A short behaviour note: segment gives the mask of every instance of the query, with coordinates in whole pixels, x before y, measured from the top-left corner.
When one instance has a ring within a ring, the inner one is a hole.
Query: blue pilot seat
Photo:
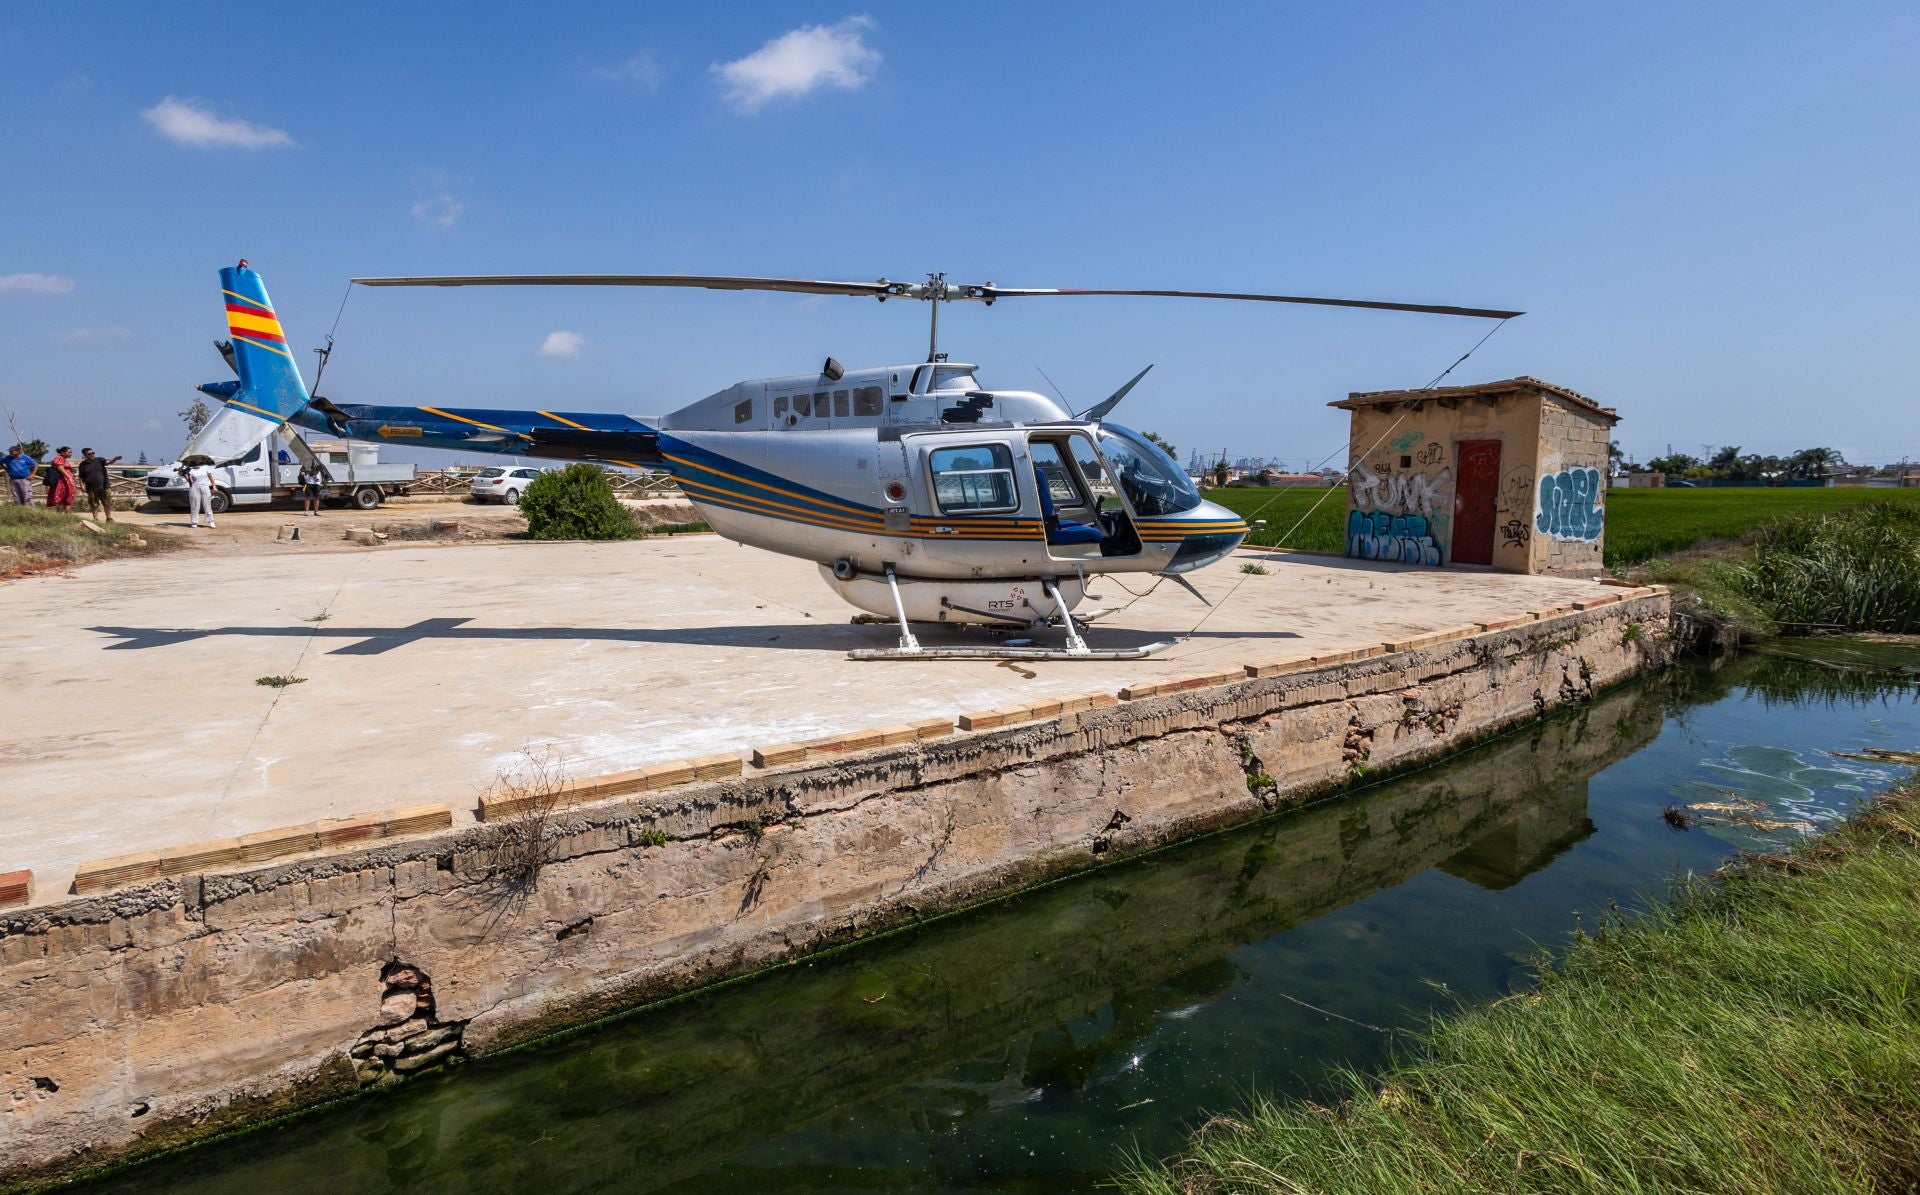
[[[1100,528],[1077,522],[1062,519],[1058,514],[1047,479],[1039,467],[1035,465],[1034,474],[1046,531],[1047,543],[1065,545],[1096,544],[1104,540],[1104,533]]]

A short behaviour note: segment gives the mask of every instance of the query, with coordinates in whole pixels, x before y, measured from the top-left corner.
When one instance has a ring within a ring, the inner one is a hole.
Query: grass
[[[1541,963],[1537,990],[1435,1022],[1384,1076],[1347,1075],[1335,1106],[1260,1101],[1238,1116],[1217,1118],[1195,1136],[1188,1155],[1164,1164],[1136,1164],[1124,1187],[1153,1195],[1259,1191],[1392,1195],[1399,1192],[1682,1192],[1801,1193],[1910,1190],[1920,1183],[1920,928],[1920,792],[1910,781],[1843,826],[1788,855],[1745,859],[1716,879],[1682,886],[1668,905],[1631,923],[1612,917],[1593,938],[1580,935],[1559,964]]]
[[[137,529],[123,522],[101,524],[104,534],[91,533],[80,525],[80,515],[64,515],[41,506],[8,505],[0,506],[0,579],[69,564],[76,565],[107,559],[165,551],[181,546],[177,537],[149,529]]]
[[[266,687],[283,688],[305,682],[306,678],[287,675],[270,675],[256,678],[255,684]]]
[[[1204,491],[1204,497],[1248,519],[1266,519],[1267,527],[1254,529],[1245,542],[1249,545],[1338,554],[1344,553],[1346,545],[1347,493],[1345,487],[1334,487],[1331,495],[1325,486],[1235,488]]]

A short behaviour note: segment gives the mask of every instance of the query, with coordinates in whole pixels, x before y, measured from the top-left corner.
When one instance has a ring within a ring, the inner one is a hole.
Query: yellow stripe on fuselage
[[[663,454],[667,460],[692,468],[698,469],[746,485],[799,500],[837,508],[861,517],[871,517],[873,512],[829,499],[816,498],[738,476],[717,468],[670,454]]]
[[[550,418],[575,429],[591,431],[596,430],[546,410],[538,410],[536,413]]]
[[[877,522],[860,523],[844,517],[803,510],[726,490],[682,477],[682,486],[694,501],[705,501],[755,514],[832,529],[872,535],[884,535],[884,528]]]
[[[488,430],[495,431],[522,438],[528,438],[522,433],[455,414],[439,409],[422,406],[415,408],[441,418],[462,422]]]

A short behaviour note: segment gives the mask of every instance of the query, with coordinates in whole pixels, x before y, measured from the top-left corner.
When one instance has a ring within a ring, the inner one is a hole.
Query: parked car
[[[1686,479],[1676,478],[1669,478],[1664,482],[1665,488],[1697,488],[1695,482]]]
[[[488,467],[475,476],[470,487],[471,496],[479,502],[496,501],[506,504],[516,504],[527,485],[547,470],[535,467]]]

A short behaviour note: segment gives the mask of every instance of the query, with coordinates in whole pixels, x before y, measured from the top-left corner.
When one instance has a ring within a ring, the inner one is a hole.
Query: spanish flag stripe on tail
[[[258,337],[284,343],[285,338],[279,323],[272,319],[234,314],[229,316],[229,330],[233,333]]]

